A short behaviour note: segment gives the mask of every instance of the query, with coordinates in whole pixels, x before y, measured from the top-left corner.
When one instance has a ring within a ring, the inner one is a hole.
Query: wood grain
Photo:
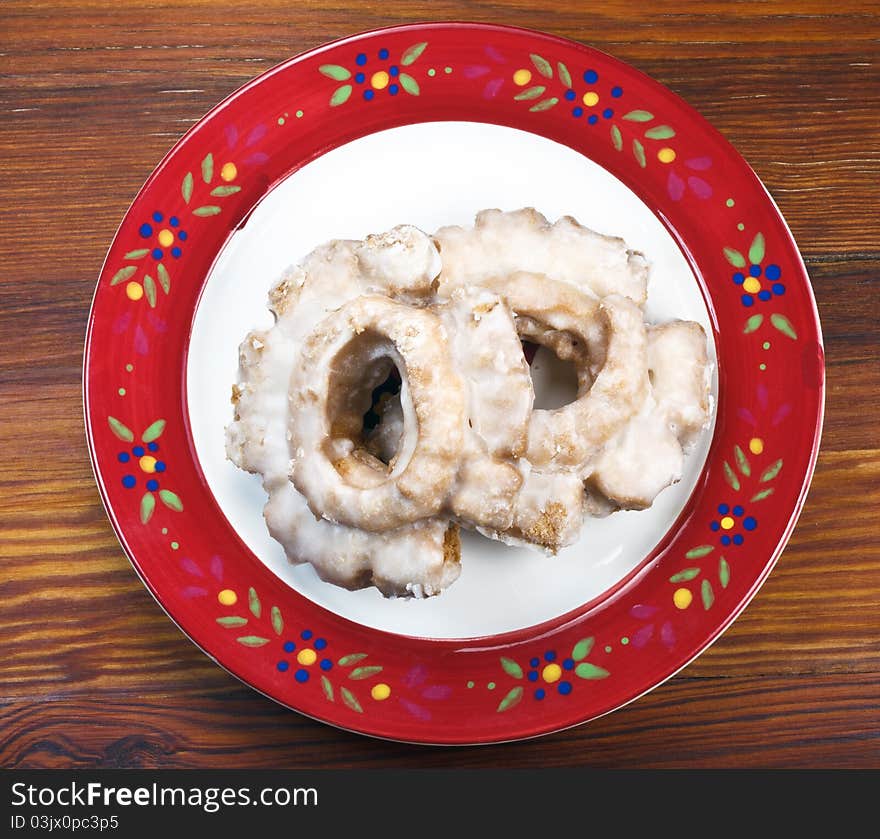
[[[6,351],[0,357],[0,556],[0,765],[9,766],[604,766],[880,766],[880,632],[880,554],[876,532],[880,495],[878,303],[880,189],[880,20],[875,2],[793,2],[586,4],[541,2],[348,4],[179,0],[132,5],[93,0],[44,3],[9,0],[0,6],[0,196],[0,330]],[[208,109],[251,77],[303,49],[362,29],[421,19],[472,19],[531,26],[590,43],[644,70],[692,103],[737,146],[770,189],[797,238],[815,286],[826,343],[828,394],[823,446],[809,499],[791,543],[756,600],[713,647],[666,685],[610,716],[536,742],[439,751],[370,740],[321,725],[280,708],[232,679],[181,635],[140,584],[116,542],[98,498],[85,448],[80,385],[83,340],[88,309],[104,253],[131,199],[169,146]]]

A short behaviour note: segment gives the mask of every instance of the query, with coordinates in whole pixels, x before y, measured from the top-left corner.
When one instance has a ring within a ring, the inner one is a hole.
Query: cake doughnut
[[[268,528],[292,563],[310,563],[322,579],[350,589],[374,585],[387,596],[433,596],[446,589],[460,574],[460,544],[457,525],[444,518],[427,519],[379,534],[316,518],[289,478],[291,451],[288,435],[290,381],[302,341],[321,320],[344,304],[368,292],[392,292],[420,301],[430,294],[441,263],[432,239],[414,227],[403,226],[363,241],[335,240],[316,248],[297,265],[286,271],[269,292],[270,308],[276,319],[273,328],[250,332],[239,347],[239,380],[233,387],[234,420],[226,429],[226,454],[239,468],[259,475],[268,499],[263,512]]]
[[[438,513],[458,472],[465,426],[465,389],[451,361],[441,321],[427,309],[411,307],[383,296],[368,294],[354,299],[319,323],[305,340],[290,379],[290,444],[293,460],[290,477],[316,516],[366,530],[383,532]],[[397,452],[387,467],[367,454],[358,443],[373,388],[386,378],[392,363],[401,375],[401,404],[404,416],[403,434]],[[356,457],[358,447],[364,454]]]
[[[641,253],[629,249],[623,239],[603,235],[584,227],[567,215],[552,224],[532,207],[509,212],[489,208],[478,213],[473,227],[446,226],[434,234],[442,259],[442,271],[439,278],[439,293],[447,296],[451,286],[484,285],[489,278],[525,271],[569,284],[596,297],[617,294],[628,297],[640,305],[644,304],[647,294],[648,263]]]

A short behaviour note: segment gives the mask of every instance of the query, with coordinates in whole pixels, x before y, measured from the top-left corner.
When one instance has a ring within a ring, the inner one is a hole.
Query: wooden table
[[[524,766],[678,767],[717,766],[880,767],[880,553],[876,531],[880,498],[878,283],[880,268],[880,21],[876,2],[627,3],[463,2],[372,4],[160,0],[148,6],[98,0],[6,1],[0,7],[0,95],[2,308],[0,526],[0,765],[161,767]],[[86,453],[81,406],[81,356],[87,314],[104,253],[130,201],[163,153],[212,105],[261,71],[306,48],[356,31],[425,18],[498,21],[543,29],[597,46],[640,68],[682,95],[722,131],[751,163],[776,199],[802,249],[816,291],[826,340],[828,400],[822,452],[807,505],[787,551],[759,595],[719,642],[670,682],[611,716],[538,741],[493,747],[433,749],[377,741],[345,733],[286,711],[239,683],[197,650],[158,608],[125,559],[101,506]]]

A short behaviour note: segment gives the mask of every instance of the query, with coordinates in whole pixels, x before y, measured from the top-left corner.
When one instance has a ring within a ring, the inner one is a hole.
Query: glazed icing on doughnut
[[[276,325],[247,336],[240,349],[240,382],[232,388],[236,419],[227,429],[227,456],[243,469],[260,474],[268,499],[264,512],[268,528],[293,562],[310,562],[323,579],[351,589],[373,584],[387,595],[431,596],[448,587],[460,573],[459,525],[509,544],[526,544],[553,554],[577,540],[585,516],[648,506],[662,489],[680,478],[685,455],[709,419],[707,340],[699,324],[680,321],[650,327],[643,316],[649,263],[621,239],[597,234],[567,216],[552,224],[533,208],[509,212],[483,210],[472,227],[444,227],[432,238],[408,225],[359,241],[335,240],[319,247],[283,276],[269,294]],[[521,341],[543,345],[577,370],[578,391],[572,402],[554,410],[534,409],[534,392]],[[368,412],[379,424],[365,427]],[[388,391],[399,376],[399,392]]]

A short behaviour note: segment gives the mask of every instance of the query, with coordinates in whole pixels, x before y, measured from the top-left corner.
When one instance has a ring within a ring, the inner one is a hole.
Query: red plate
[[[675,95],[631,67],[577,43],[526,30],[476,24],[446,23],[395,27],[356,36],[303,54],[255,79],[207,114],[166,156],[135,199],[110,247],[93,302],[86,347],[84,385],[89,446],[104,504],[127,555],[158,602],[195,643],[241,680],[290,708],[344,728],[389,738],[430,743],[472,743],[517,739],[557,730],[611,711],[658,685],[708,647],[754,596],[784,547],[802,506],[817,455],[824,400],[824,359],[817,313],[805,268],[783,219],[754,173],[722,136]],[[608,169],[652,209],[675,237],[698,277],[714,324],[719,365],[717,421],[707,464],[686,510],[634,576],[607,597],[542,625],[487,638],[436,640],[402,636],[360,626],[317,605],[282,583],[245,546],[215,503],[195,455],[185,399],[185,368],[191,325],[203,284],[225,242],[272,186],[312,159],[351,140],[391,127],[442,119],[512,126],[563,143]],[[283,131],[289,121],[301,121],[303,131]]]

